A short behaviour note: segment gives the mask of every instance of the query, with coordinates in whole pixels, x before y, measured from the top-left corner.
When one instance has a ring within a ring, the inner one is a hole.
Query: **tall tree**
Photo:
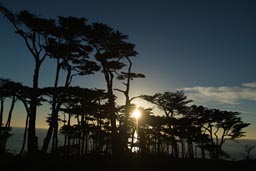
[[[62,68],[66,72],[66,76],[64,80],[64,87],[70,87],[73,77],[77,75],[84,75],[93,74],[94,72],[99,70],[99,66],[95,62],[88,60],[89,56],[88,54],[93,50],[89,45],[88,46],[86,41],[83,41],[83,36],[87,29],[86,23],[86,19],[82,18],[68,17],[59,17],[58,21],[56,21],[57,25],[50,32],[51,36],[48,40],[48,44],[45,48],[47,55],[56,60],[56,72],[55,77],[54,88],[57,88],[59,86],[60,72]],[[62,103],[61,101],[58,101],[56,95],[52,96],[51,105],[52,105],[51,110],[52,110],[51,115],[49,119],[49,128],[43,144],[42,150],[46,153],[48,147],[53,133],[52,144],[53,142],[52,149],[53,150],[57,149],[58,139],[57,137],[58,133],[58,113]]]
[[[108,103],[108,112],[110,115],[111,128],[112,136],[112,151],[114,155],[120,154],[120,146],[119,142],[117,126],[116,122],[117,116],[115,105],[115,96],[113,90],[114,76],[118,70],[122,69],[126,65],[120,60],[125,57],[134,56],[137,54],[135,50],[133,44],[127,42],[127,36],[118,31],[116,31],[110,27],[104,24],[100,23],[93,23],[91,26],[91,32],[87,35],[87,39],[93,47],[95,51],[95,58],[100,64],[102,68],[102,72],[104,76],[107,85]]]
[[[128,135],[127,131],[128,127],[128,121],[130,116],[131,108],[131,101],[137,97],[130,98],[129,94],[130,92],[130,88],[131,80],[133,80],[135,78],[145,78],[145,75],[140,73],[136,73],[132,72],[132,64],[133,64],[130,58],[129,57],[125,57],[128,63],[128,67],[127,72],[120,72],[122,73],[117,76],[117,79],[122,81],[122,83],[125,87],[125,89],[123,90],[117,88],[113,90],[116,90],[124,94],[125,98],[125,102],[124,109],[125,107],[124,114],[125,114],[124,119],[124,123],[122,131],[120,136],[121,136],[122,149],[126,150],[127,152],[128,148]]]
[[[38,139],[36,135],[36,119],[38,100],[38,95],[37,91],[39,87],[39,73],[42,63],[46,59],[47,53],[45,52],[43,47],[47,44],[47,39],[49,31],[54,27],[54,21],[41,18],[35,16],[27,11],[21,11],[16,14],[13,13],[3,6],[0,6],[0,11],[9,21],[13,26],[17,34],[24,40],[25,44],[32,56],[34,60],[33,86],[32,84],[34,94],[31,98],[29,109],[30,114],[29,115],[28,139],[28,153],[35,153],[38,149]]]

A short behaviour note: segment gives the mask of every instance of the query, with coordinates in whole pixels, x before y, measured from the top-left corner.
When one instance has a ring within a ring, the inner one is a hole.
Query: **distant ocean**
[[[19,128],[13,127],[11,132],[12,136],[8,139],[7,145],[7,149],[10,153],[17,154],[19,153],[22,146],[24,134],[24,128]],[[47,129],[36,128],[36,133],[38,137],[38,144],[39,148],[41,148],[43,143],[43,139],[45,138],[47,131]],[[64,136],[60,135],[59,140],[59,145],[63,145],[63,137]],[[25,149],[26,151],[26,147],[25,145]]]
[[[245,147],[246,145],[250,147],[251,146],[256,146],[256,140],[242,139],[240,139],[236,141],[238,142],[230,141],[226,141],[223,146],[223,150],[230,155],[230,160],[240,160],[245,158]],[[22,145],[23,140],[24,128],[13,128],[11,133],[13,134],[10,138],[7,143],[7,150],[12,153],[15,154],[19,153],[20,150]],[[43,139],[46,135],[47,129],[37,129],[37,135],[39,140],[38,144],[40,148],[41,147],[43,142]],[[255,148],[251,151],[250,156],[251,159],[256,159],[256,148]],[[59,139],[59,145],[63,145],[63,138],[60,134]]]

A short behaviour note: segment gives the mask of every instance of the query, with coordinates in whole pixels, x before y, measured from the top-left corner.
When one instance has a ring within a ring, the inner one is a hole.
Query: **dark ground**
[[[190,160],[181,159],[159,158],[147,158],[143,157],[123,158],[100,158],[92,156],[88,157],[65,157],[43,156],[32,157],[27,156],[19,157],[7,155],[2,155],[0,158],[0,170],[3,171],[47,171],[51,170],[72,171],[88,170],[117,171],[155,171],[162,170],[166,171],[179,170],[190,170],[197,171],[201,170],[205,171],[210,170],[232,170],[254,171],[256,168],[256,160],[246,161],[237,161],[196,159]]]

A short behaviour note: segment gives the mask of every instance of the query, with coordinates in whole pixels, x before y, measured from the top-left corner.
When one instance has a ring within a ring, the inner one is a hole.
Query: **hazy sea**
[[[240,139],[236,141],[238,142],[230,141],[226,141],[223,146],[223,150],[230,155],[230,160],[240,160],[245,158],[245,146],[256,146],[256,140],[242,139]],[[22,145],[23,140],[24,128],[13,128],[11,133],[13,134],[10,138],[7,143],[7,147],[8,151],[15,154],[19,153],[20,150]],[[40,148],[42,145],[43,139],[46,135],[47,130],[45,129],[37,129],[37,135],[39,140],[38,144]],[[251,151],[250,155],[251,160],[252,159],[256,159],[256,148],[255,148]],[[60,139],[59,145],[63,145],[63,138],[60,134],[59,141]]]

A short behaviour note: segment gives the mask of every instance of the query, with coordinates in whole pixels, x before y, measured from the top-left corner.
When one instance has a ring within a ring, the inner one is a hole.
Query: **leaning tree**
[[[79,75],[85,75],[92,74],[100,69],[98,65],[93,61],[89,59],[89,53],[92,52],[92,47],[88,45],[88,42],[84,41],[84,35],[87,31],[88,27],[86,24],[86,19],[82,18],[70,17],[60,17],[55,21],[56,25],[49,33],[52,36],[48,38],[48,44],[44,48],[50,58],[56,60],[56,68],[55,79],[53,87],[55,88],[59,87],[60,78],[60,74],[61,70],[65,71],[64,85],[61,86],[68,87],[71,85],[73,77]],[[57,134],[58,136],[58,114],[59,110],[62,105],[62,101],[57,101],[57,95],[51,97],[51,115],[49,119],[49,126],[46,137],[45,137],[42,149],[45,153],[47,150],[51,139],[52,141],[52,150],[57,149],[58,141]]]
[[[36,118],[38,102],[39,100],[37,91],[39,87],[39,77],[40,69],[47,56],[47,54],[44,49],[44,47],[47,43],[47,39],[49,36],[49,32],[54,26],[54,20],[50,20],[41,18],[34,15],[25,10],[20,12],[16,14],[12,12],[3,6],[0,6],[0,11],[8,20],[13,26],[16,33],[24,40],[25,44],[31,55],[34,60],[34,64],[33,83],[32,87],[34,92],[31,98],[29,109],[30,114],[29,115],[28,139],[28,152],[33,153],[37,151],[38,147],[38,139],[36,135]]]
[[[210,109],[208,114],[208,118],[205,118],[207,122],[206,123],[204,127],[205,131],[209,134],[211,142],[209,148],[210,154],[212,158],[217,159],[219,158],[222,152],[222,147],[225,142],[227,139],[232,140],[242,137],[246,134],[242,130],[250,125],[250,124],[242,121],[241,117],[238,116],[242,113],[230,111],[222,111],[218,109]]]

